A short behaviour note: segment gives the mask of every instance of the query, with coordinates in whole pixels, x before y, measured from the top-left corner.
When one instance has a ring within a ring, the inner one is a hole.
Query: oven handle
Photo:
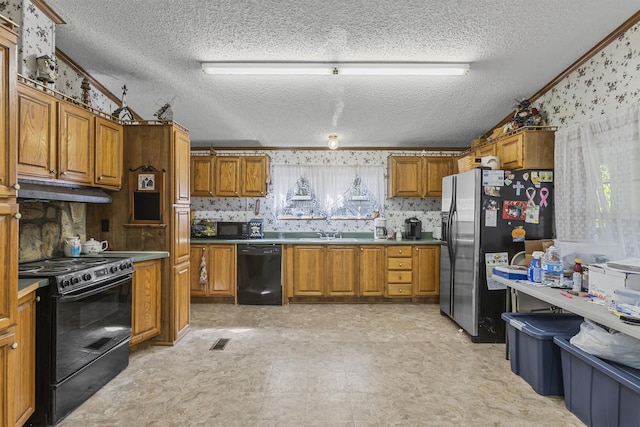
[[[68,302],[74,301],[94,295],[111,288],[116,287],[124,283],[132,281],[132,275],[129,274],[123,278],[118,280],[114,282],[110,282],[98,288],[92,288],[87,291],[80,291],[76,293],[71,292],[71,293],[63,295],[59,298],[61,302],[70,301]]]

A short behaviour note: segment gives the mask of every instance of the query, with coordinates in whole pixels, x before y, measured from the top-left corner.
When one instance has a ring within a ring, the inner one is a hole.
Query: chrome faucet
[[[342,239],[343,235],[342,237],[342,232],[337,232],[333,234],[333,237],[336,238]]]
[[[318,235],[320,239],[327,238],[328,238],[328,234],[327,236],[324,232],[317,232]]]

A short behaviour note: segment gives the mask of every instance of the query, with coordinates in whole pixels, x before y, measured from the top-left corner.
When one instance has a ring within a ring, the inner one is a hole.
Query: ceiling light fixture
[[[338,136],[335,134],[330,134],[328,137],[328,145],[329,149],[334,150],[335,150],[339,147],[339,143]]]
[[[372,62],[368,63],[362,62],[327,63],[319,62],[206,62],[202,64],[202,69],[205,74],[224,75],[399,75],[466,75],[469,70],[469,64],[461,63],[396,62]]]

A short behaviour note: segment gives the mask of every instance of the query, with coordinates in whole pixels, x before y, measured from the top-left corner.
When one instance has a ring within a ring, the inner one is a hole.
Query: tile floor
[[[438,305],[365,304],[339,305],[240,306],[194,304],[192,308],[191,330],[175,347],[151,347],[132,354],[129,367],[59,424],[64,427],[89,426],[408,426],[583,426],[581,422],[565,408],[563,398],[540,396],[523,380],[511,372],[503,344],[475,344],[449,319],[440,315]],[[231,338],[224,350],[213,352],[210,348],[217,338]]]

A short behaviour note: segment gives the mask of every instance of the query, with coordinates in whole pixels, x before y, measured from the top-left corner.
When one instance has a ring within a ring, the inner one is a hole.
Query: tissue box
[[[589,294],[602,299],[612,298],[614,294],[614,289],[628,289],[640,291],[640,274],[636,274],[623,272],[609,268],[606,264],[593,264],[588,266],[589,272]]]
[[[514,280],[526,280],[527,276],[528,268],[525,266],[499,266],[493,268],[493,275],[494,275]]]

